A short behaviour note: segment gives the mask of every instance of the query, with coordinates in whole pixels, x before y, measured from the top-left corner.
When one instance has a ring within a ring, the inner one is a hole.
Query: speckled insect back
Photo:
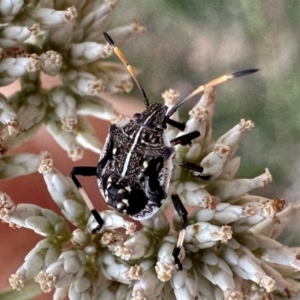
[[[103,151],[100,157],[100,162],[98,166],[98,174],[100,190],[107,204],[119,212],[128,215],[134,219],[141,220],[151,217],[160,207],[166,198],[169,185],[172,167],[172,161],[170,158],[174,152],[162,129],[156,127],[154,123],[163,118],[166,112],[166,107],[156,103],[152,103],[142,114],[136,114],[134,120],[127,118],[111,126]]]
[[[146,109],[141,113],[134,114],[133,119],[125,118],[110,126],[108,135],[97,167],[74,167],[71,173],[71,177],[99,225],[93,229],[93,234],[100,230],[104,222],[100,215],[95,209],[92,203],[76,177],[76,175],[97,177],[100,190],[107,204],[119,213],[127,215],[136,220],[143,220],[152,217],[159,209],[168,196],[169,190],[174,207],[181,219],[181,228],[176,245],[172,253],[179,270],[183,269],[178,255],[184,242],[185,229],[187,225],[187,212],[175,190],[169,187],[172,171],[172,162],[175,150],[174,145],[189,145],[192,141],[200,136],[199,130],[184,134],[169,141],[166,135],[165,130],[168,124],[182,131],[186,128],[184,124],[171,119],[178,108],[194,96],[202,92],[207,88],[215,86],[230,79],[246,75],[258,71],[257,69],[246,70],[223,76],[200,86],[170,109],[166,106],[158,103],[150,103],[143,88],[135,76],[135,72],[122,53],[114,44],[113,40],[108,34],[104,33],[105,38],[116,54],[125,65],[141,91]],[[205,180],[209,179],[205,174],[201,175],[203,170],[202,166],[182,161],[180,166],[195,172],[197,176]]]

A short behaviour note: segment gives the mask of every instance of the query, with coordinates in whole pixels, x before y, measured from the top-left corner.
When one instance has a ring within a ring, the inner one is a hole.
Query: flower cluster
[[[183,247],[180,254],[183,270],[179,271],[172,254],[180,226],[180,221],[176,212],[173,216],[173,230],[165,213],[170,203],[169,198],[158,213],[148,220],[141,221],[141,229],[137,231],[134,224],[111,210],[99,212],[105,222],[100,232],[96,234],[90,233],[97,224],[70,178],[66,178],[54,167],[52,159],[48,153],[43,153],[39,171],[43,176],[50,195],[60,208],[64,218],[51,211],[35,205],[23,204],[15,205],[7,194],[0,194],[0,218],[14,227],[24,227],[46,237],[34,247],[25,258],[24,264],[10,277],[10,284],[14,289],[21,290],[25,284],[33,279],[40,284],[42,291],[48,292],[55,288],[54,299],[63,299],[68,295],[70,299],[129,299],[133,300],[166,299],[275,299],[275,297],[299,297],[300,285],[297,280],[300,269],[299,253],[298,249],[291,249],[274,240],[284,228],[293,214],[300,209],[300,204],[291,204],[285,205],[285,201],[277,198],[271,199],[249,194],[251,190],[263,187],[273,179],[268,170],[253,179],[236,179],[235,175],[240,165],[240,158],[234,155],[240,143],[249,130],[253,129],[253,123],[243,119],[215,142],[211,138],[214,101],[214,89],[208,88],[190,113],[190,118],[183,133],[170,127],[166,130],[170,139],[193,130],[199,130],[202,135],[186,146],[177,145],[171,184],[187,207],[194,206],[189,216]],[[179,163],[183,160],[203,166],[202,173],[182,168]],[[171,90],[163,95],[167,106],[172,107],[176,101],[177,93]],[[68,228],[66,220],[78,228],[72,231]]]
[[[117,0],[105,0],[102,4],[97,1],[46,1],[2,0],[0,6],[0,86],[5,86],[17,80],[21,82],[21,90],[17,92],[8,98],[0,94],[0,155],[4,157],[0,159],[0,178],[7,178],[7,172],[4,168],[7,160],[11,161],[19,158],[5,154],[11,149],[17,147],[35,135],[43,123],[60,146],[68,152],[69,157],[73,160],[78,160],[83,156],[83,147],[100,154],[101,145],[91,125],[84,116],[89,115],[106,120],[110,120],[114,114],[112,107],[100,97],[104,93],[129,92],[132,88],[132,79],[121,63],[109,62],[105,59],[113,53],[112,48],[106,41],[102,33],[107,25],[116,4]],[[143,31],[143,27],[136,23],[128,25],[108,31],[119,45],[124,44],[132,34]],[[47,90],[42,87],[41,73],[56,77],[60,85]],[[18,176],[30,172],[24,170],[23,174],[16,172],[9,177]]]

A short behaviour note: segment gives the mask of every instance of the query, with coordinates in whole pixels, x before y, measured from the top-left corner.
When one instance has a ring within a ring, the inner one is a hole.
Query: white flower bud
[[[18,133],[19,129],[19,123],[17,119],[17,115],[13,108],[9,104],[6,99],[4,95],[0,94],[0,123],[1,123],[7,126],[8,132],[10,135],[14,133]]]
[[[237,172],[239,168],[240,164],[240,157],[235,157],[226,161],[223,167],[222,172],[218,178],[218,179],[225,180],[232,180]]]
[[[128,300],[131,298],[129,298],[132,292],[132,288],[126,284],[120,283],[116,281],[106,281],[99,285],[99,286],[97,290],[94,294],[95,295],[95,299],[104,300]]]
[[[35,276],[42,270],[47,267],[52,263],[59,257],[59,253],[57,245],[50,240],[46,239],[41,241],[37,244],[33,250],[31,250],[25,258],[25,261],[21,267],[17,270],[16,274],[11,275],[9,280],[11,285],[13,289],[20,290],[24,287],[24,283],[31,279]]]
[[[98,8],[94,10],[89,12],[82,20],[79,24],[77,30],[74,35],[76,38],[79,34],[78,40],[92,41],[99,42],[104,40],[102,35],[98,32],[103,32],[109,20],[110,15],[114,8],[117,0],[105,0]]]
[[[230,148],[225,145],[221,144],[215,144],[213,151],[203,158],[203,159],[199,165],[203,167],[203,171],[201,173],[194,171],[191,172],[193,176],[199,176],[201,179],[201,176],[208,177],[212,179],[212,180],[218,177],[222,172],[223,167],[226,161],[228,156],[230,153]]]
[[[69,132],[65,131],[61,128],[61,123],[53,120],[49,119],[46,124],[49,131],[54,138],[63,149],[67,151],[70,158],[74,161],[81,159],[83,156],[83,150],[76,140],[75,134],[73,132]]]
[[[106,88],[106,93],[120,93],[125,92],[127,93],[131,91],[133,87],[132,78],[128,71],[121,64],[109,62],[101,62],[101,64],[93,64],[91,69],[89,69],[89,73],[94,74],[97,78],[101,78],[105,82]],[[92,65],[87,65],[90,66]]]
[[[175,295],[177,299],[197,299],[198,290],[197,289],[197,283],[195,279],[191,272],[188,272],[187,270],[183,270],[179,272],[178,272],[172,276],[171,280],[171,284],[174,290]]]
[[[60,288],[56,288],[54,293],[53,296],[53,300],[62,300],[66,299],[66,298],[68,294],[69,287],[68,286],[66,287]]]
[[[111,105],[105,101],[102,100],[97,97],[93,97],[85,96],[86,97],[82,97],[78,100],[77,109],[77,114],[80,115],[88,115],[101,119],[105,120],[110,121],[115,114],[114,115],[113,109]]]
[[[252,246],[254,241],[257,245],[253,250],[253,247],[248,250],[253,251],[259,249],[261,253],[261,258],[268,262],[272,262],[273,263],[292,267],[295,270],[300,271],[300,262],[298,257],[298,253],[295,253],[287,247],[276,241],[270,238],[260,235],[252,235],[246,234],[248,235],[243,235],[241,240],[247,244],[245,245],[249,245],[249,240],[252,241]]]
[[[33,230],[37,233],[44,236],[59,236],[63,237],[69,234],[67,226],[63,218],[58,215],[52,211],[47,209],[43,209],[36,205],[30,204],[17,204],[16,208],[10,218],[10,221],[22,227],[28,228]]]
[[[79,229],[75,229],[72,233],[72,238],[71,240],[72,244],[77,245],[84,246],[89,242],[89,238],[87,234],[83,230]]]
[[[113,37],[114,42],[120,47],[126,43],[130,36],[134,34],[135,33],[141,33],[145,31],[145,27],[135,22],[130,24],[129,25],[116,28],[113,29],[108,32],[111,37]]]
[[[76,226],[83,227],[86,225],[87,219],[90,215],[90,213],[86,205],[74,184],[71,179],[64,176],[57,170],[54,168],[49,172],[47,171],[43,173],[44,179],[50,194],[53,199],[60,208],[66,219]]]
[[[282,231],[290,222],[291,218],[297,213],[298,213],[300,209],[299,205],[291,204],[289,204],[285,209],[276,214],[276,218],[265,218],[264,220],[257,224],[251,227],[250,230],[251,232],[260,234],[273,238],[273,239],[277,237]],[[280,203],[278,207],[281,207]]]
[[[22,0],[2,0],[0,3],[0,16],[1,14],[0,21],[2,23],[4,23],[12,21],[17,13],[19,12],[22,7],[24,3],[24,1]]]
[[[103,251],[98,257],[96,261],[96,263],[100,268],[102,275],[106,278],[110,280],[114,280],[121,283],[130,284],[132,280],[131,275],[131,271],[133,267],[130,266],[122,260],[113,256],[110,252],[106,251]]]
[[[0,178],[3,179],[13,178],[19,176],[29,174],[37,171],[40,163],[41,161],[41,155],[31,154],[16,154],[14,155],[6,155],[0,158]]]
[[[76,8],[73,6],[68,8],[64,11],[61,11],[48,8],[36,7],[27,7],[26,12],[28,16],[29,16],[41,25],[42,29],[50,28],[53,27],[57,27],[64,24],[69,22],[74,23],[76,19],[77,15],[77,13]]]
[[[49,97],[50,104],[51,103],[53,107],[54,105],[54,110],[56,115],[58,116],[62,123],[62,129],[69,132],[73,131],[73,130],[77,123],[76,105],[76,101],[72,95],[67,92],[62,88],[55,88],[51,90]]]
[[[153,238],[149,232],[141,231],[140,231],[136,233],[131,237],[125,241],[123,245],[127,248],[126,249],[130,250],[130,259],[138,259],[143,257],[146,258],[154,254],[156,244],[155,239],[156,238]],[[115,254],[119,257],[121,255]]]
[[[224,246],[222,250],[222,256],[226,262],[230,265],[233,272],[237,274],[238,276],[243,278],[247,280],[251,280],[255,282],[265,289],[268,292],[272,292],[276,288],[274,280],[265,273],[261,267],[257,264],[256,260],[257,260],[254,256],[251,251],[240,245],[233,239],[231,243],[226,244],[229,246]]]
[[[79,144],[86,149],[88,149],[98,154],[100,154],[103,147],[102,143],[98,140],[97,134],[93,126],[89,123],[87,119],[82,117],[78,117],[78,121],[76,131],[77,132],[76,139]]]
[[[186,249],[192,252],[195,252],[201,249],[212,247],[214,245],[219,241],[222,243],[227,243],[228,240],[232,238],[232,232],[230,226],[224,225],[226,226],[219,227],[206,222],[199,222],[192,225],[187,226],[184,239],[185,243]]]
[[[202,147],[203,149],[207,147],[209,145],[211,137],[212,127],[212,119],[214,106],[215,94],[215,88],[208,88],[206,89],[205,89],[203,94],[199,100],[195,107],[196,108],[200,107],[203,111],[204,108],[206,114],[205,119],[205,131],[201,133]]]
[[[182,201],[186,203],[191,206],[198,206],[204,208],[215,209],[215,207],[217,203],[216,199],[209,194],[210,193],[206,191],[206,189],[199,187],[196,183],[191,181],[186,181],[188,182],[182,182],[182,184],[177,186],[176,190],[180,197]]]
[[[172,253],[176,244],[176,240],[175,236],[168,235],[163,239],[159,248],[158,253],[157,262],[155,268],[157,275],[158,279],[162,281],[169,281],[173,275],[177,272],[178,267],[175,263],[174,258],[172,255]],[[185,253],[183,248],[182,247],[180,254],[181,258],[184,257]]]
[[[1,61],[0,64],[0,86],[4,86],[10,84],[23,75],[28,72],[35,72],[42,69],[41,68],[43,63],[41,59],[38,58],[36,54],[32,54],[28,57],[6,58]]]
[[[245,217],[245,215],[243,207],[234,205],[231,205],[227,203],[220,203],[218,204],[217,204],[215,213],[213,217],[213,219],[216,223],[217,224],[228,224],[236,221],[237,220],[246,218]]]
[[[262,262],[262,267],[267,274],[276,281],[276,290],[280,292],[283,296],[288,297],[288,296],[293,294],[291,285],[278,271],[267,263]]]
[[[162,210],[159,210],[155,215],[148,219],[142,220],[139,222],[143,225],[144,229],[146,229],[150,231],[155,232],[155,234],[162,235],[164,236],[165,235],[169,232],[170,228],[169,220],[167,218],[165,214]]]
[[[242,119],[239,124],[235,126],[218,139],[216,143],[221,143],[226,145],[231,149],[232,153],[235,153],[241,140],[244,136],[247,131],[251,130],[254,126],[254,125],[251,120],[246,121]]]
[[[201,152],[201,146],[199,143],[195,143],[191,145],[193,146],[182,146],[180,145],[178,150],[181,155],[183,155],[182,158],[182,160],[193,163],[198,163],[199,165],[199,156]],[[185,149],[181,154],[180,152],[184,147]],[[185,151],[186,150],[188,151],[185,152]]]
[[[33,30],[29,27],[23,26],[13,26],[8,24],[6,25],[1,27],[0,30],[0,47],[7,48],[14,47],[28,39],[35,30]]]
[[[40,59],[42,59],[43,63],[42,67],[42,71],[51,76],[54,76],[58,74],[62,65],[62,56],[58,53],[52,50],[50,50],[40,55]]]
[[[35,281],[39,283],[43,291],[46,292],[51,291],[52,287],[56,287],[60,288],[70,284],[77,279],[82,277],[85,271],[85,267],[86,261],[85,255],[79,250],[69,250],[62,253],[57,261],[53,263],[47,268],[45,272],[41,272],[35,277]]]
[[[203,263],[201,267],[201,270],[203,274],[211,283],[220,287],[226,296],[224,299],[231,299],[230,296],[235,296],[234,300],[235,299],[242,299],[241,294],[236,288],[235,283],[233,279],[233,274],[229,266],[212,251],[210,250],[205,250],[201,256],[201,260]]]
[[[100,94],[104,92],[106,88],[106,84],[105,83],[102,79],[98,79],[93,75],[89,73],[85,72],[80,72],[73,70],[71,70],[64,75],[66,79],[66,80],[70,82],[70,87],[72,90],[80,95],[96,95]]]
[[[156,275],[153,268],[151,268],[144,272],[140,279],[134,283],[132,295],[134,300],[135,299],[158,299],[159,295],[160,295],[164,287],[164,283],[159,280]]]
[[[70,49],[71,61],[72,65],[76,66],[80,66],[97,61],[97,60],[109,57],[113,52],[113,51],[112,47],[108,44],[101,44],[94,42],[86,42],[82,43],[72,44]]]
[[[167,112],[173,107],[174,107],[180,94],[176,91],[172,89],[168,89],[170,90],[167,90],[163,93],[161,95],[164,100],[164,104],[168,107],[168,111]],[[176,137],[177,133],[178,133],[178,129],[174,128],[176,127],[170,126],[168,124],[168,126],[166,131],[168,136],[171,133],[167,131],[174,131],[174,135],[175,134],[171,139]],[[178,121],[179,119],[178,111],[177,111],[172,115],[171,119]],[[175,133],[176,130],[176,135]]]
[[[205,133],[207,112],[204,108],[200,107],[194,107],[189,113],[191,117],[186,124],[186,128],[183,132],[178,134],[177,137],[184,134],[197,130],[202,134],[197,138],[192,141],[191,146],[185,146],[179,145],[176,147],[177,151],[176,155],[180,154],[179,155],[182,160],[187,161],[193,163],[199,163],[199,161],[201,154],[202,145],[204,137],[203,133]]]
[[[272,177],[268,169],[265,169],[266,172],[259,176],[252,179],[237,179],[230,181],[217,180],[206,186],[206,190],[212,195],[221,199],[225,201],[231,198],[235,198],[240,196],[256,188],[263,187],[268,183],[272,181]]]
[[[77,299],[92,300],[93,298],[93,289],[95,284],[90,278],[86,276],[82,276],[82,277],[74,281],[71,285],[68,293],[69,299]]]

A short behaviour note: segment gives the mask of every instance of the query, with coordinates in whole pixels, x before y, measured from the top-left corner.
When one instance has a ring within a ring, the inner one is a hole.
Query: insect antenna
[[[112,46],[114,51],[117,56],[123,63],[126,67],[128,71],[134,80],[139,89],[143,96],[143,100],[146,107],[146,109],[149,105],[149,101],[143,88],[136,77],[134,68],[129,64],[124,55],[119,48],[115,46],[114,42],[110,36],[105,32],[103,32],[103,34],[106,40],[109,44],[111,46]]]
[[[196,95],[201,93],[207,88],[216,86],[230,79],[247,75],[258,71],[260,69],[246,69],[248,70],[239,71],[228,75],[224,75],[213,80],[208,82],[208,83],[201,85],[198,87],[191,93],[186,97],[178,102],[175,106],[170,109],[166,116],[168,118],[174,114],[180,106],[181,106],[187,101]]]

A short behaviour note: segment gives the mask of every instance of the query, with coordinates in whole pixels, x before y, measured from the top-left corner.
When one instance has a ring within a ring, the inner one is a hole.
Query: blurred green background
[[[214,118],[214,138],[218,137],[239,122],[241,118],[250,119],[255,123],[255,127],[246,136],[239,150],[239,154],[242,155],[242,163],[238,176],[243,177],[254,177],[264,172],[264,168],[268,167],[273,176],[273,183],[260,192],[269,197],[281,197],[288,201],[299,201],[299,175],[300,159],[298,159],[300,134],[299,67],[299,34],[300,16],[299,1],[266,0],[262,1],[202,0],[175,0],[157,1],[121,0],[116,7],[111,27],[124,24],[134,20],[144,25],[147,29],[144,34],[135,36],[122,49],[133,66],[140,70],[139,77],[151,101],[161,101],[161,93],[169,87],[178,90],[183,97],[198,85],[221,75],[249,68],[260,68],[260,72],[228,82],[218,88],[216,96],[217,102]],[[192,101],[179,111],[182,119],[186,119],[188,111],[192,105]],[[133,95],[140,97],[136,87]]]

